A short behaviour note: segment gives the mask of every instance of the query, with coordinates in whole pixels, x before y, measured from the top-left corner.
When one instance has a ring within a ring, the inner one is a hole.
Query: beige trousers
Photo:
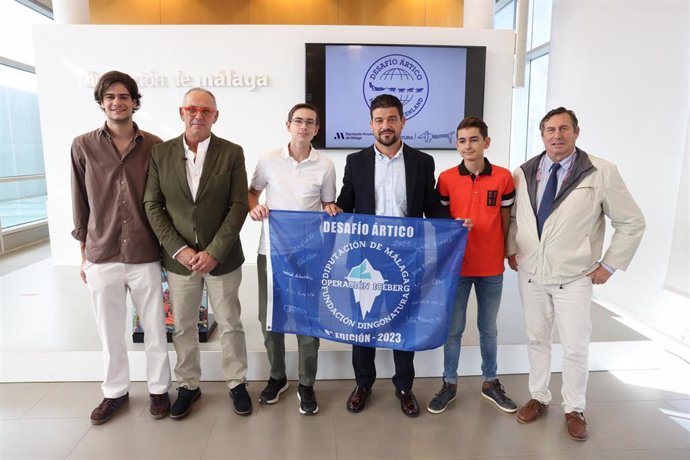
[[[218,330],[221,336],[222,369],[228,388],[232,388],[246,381],[247,363],[246,341],[240,316],[241,312],[238,291],[242,276],[241,267],[225,275],[215,276],[193,272],[187,276],[168,272],[168,281],[176,328],[172,337],[177,355],[175,370],[178,387],[197,389],[201,375],[200,355],[198,333],[198,318],[203,286],[206,285],[211,309],[218,324]]]

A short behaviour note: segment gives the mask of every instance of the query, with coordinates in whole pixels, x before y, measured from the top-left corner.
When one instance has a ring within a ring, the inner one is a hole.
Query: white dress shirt
[[[200,180],[203,170],[203,166],[210,142],[211,137],[210,136],[205,140],[198,143],[196,153],[190,150],[183,135],[183,143],[185,152],[186,162],[185,164],[187,181],[189,186],[192,197],[195,201],[199,185]]]
[[[211,136],[203,141],[198,143],[196,155],[193,151],[191,151],[183,135],[183,143],[186,161],[185,165],[187,182],[193,199],[195,202],[204,163],[210,142]],[[178,249],[173,255],[173,259],[187,246],[185,245]]]

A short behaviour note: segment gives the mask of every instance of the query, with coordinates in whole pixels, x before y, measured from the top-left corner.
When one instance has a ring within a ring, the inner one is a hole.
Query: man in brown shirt
[[[140,108],[140,96],[136,82],[129,75],[111,70],[100,77],[94,92],[95,99],[107,117],[104,126],[75,138],[71,150],[72,169],[73,237],[80,242],[82,258],[81,277],[89,289],[99,334],[103,345],[105,373],[102,389],[105,398],[91,413],[92,424],[105,424],[129,398],[129,366],[125,336],[127,311],[126,292],[129,291],[145,331],[145,350],[151,416],[156,419],[164,418],[170,410],[169,388],[171,377],[165,330],[161,279],[160,248],[145,216],[142,203],[152,147],[162,141],[158,137],[140,130],[133,120],[133,113]]]

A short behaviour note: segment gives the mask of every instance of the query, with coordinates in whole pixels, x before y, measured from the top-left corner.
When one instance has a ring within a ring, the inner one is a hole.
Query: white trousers
[[[221,337],[222,370],[229,390],[246,381],[247,365],[247,354],[245,336],[241,319],[241,307],[238,294],[242,276],[241,266],[228,274],[215,276],[193,272],[188,276],[168,272],[168,280],[175,324],[173,339],[177,356],[175,371],[178,387],[197,388],[201,377],[201,369],[198,330],[199,309],[202,296],[203,285],[206,285],[210,303]]]
[[[519,269],[518,279],[528,341],[528,352],[530,364],[529,387],[532,398],[546,404],[550,403],[552,396],[548,388],[551,372],[551,360],[552,338],[554,323],[558,329],[563,351],[562,379],[563,383],[562,390],[563,406],[566,413],[574,411],[583,412],[585,408],[586,389],[588,380],[588,350],[592,328],[590,315],[592,291],[592,283],[589,277],[585,276],[566,284],[542,284]]]
[[[129,389],[129,362],[125,335],[126,331],[127,312],[126,295],[128,291],[144,328],[145,342],[146,370],[149,394],[161,394],[169,392],[171,376],[165,328],[165,318],[161,278],[161,268],[159,262],[137,264],[111,263],[96,264],[88,262],[83,266],[86,277],[99,334],[103,348],[105,368],[105,378],[102,384],[102,391],[106,398],[117,398],[127,393]]]

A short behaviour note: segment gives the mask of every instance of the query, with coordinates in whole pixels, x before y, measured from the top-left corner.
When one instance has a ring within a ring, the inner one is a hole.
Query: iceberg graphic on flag
[[[374,283],[382,283],[385,281],[380,272],[373,268],[366,258],[362,263],[352,268],[346,278],[349,282],[366,282],[365,288],[359,289],[353,289],[355,300],[360,304],[360,308],[363,318],[372,310],[374,301],[382,292],[373,288]]]

